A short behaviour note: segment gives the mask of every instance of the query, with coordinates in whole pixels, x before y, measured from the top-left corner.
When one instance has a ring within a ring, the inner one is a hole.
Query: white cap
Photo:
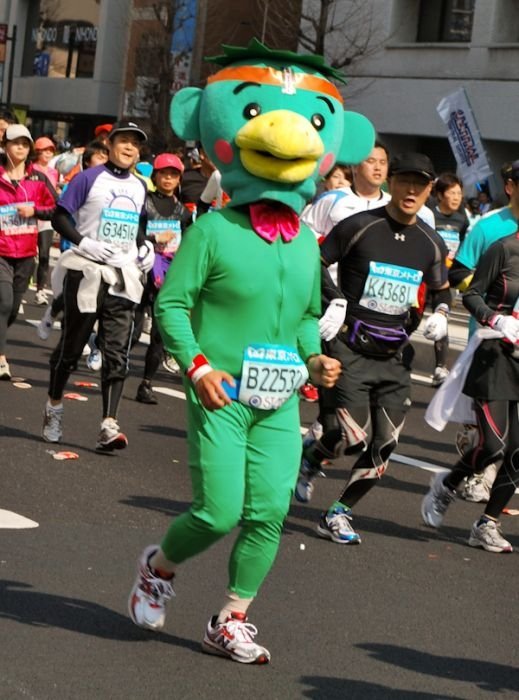
[[[29,131],[26,126],[19,124],[10,124],[6,129],[4,137],[6,141],[14,140],[18,138],[23,137],[27,138],[33,144],[33,139]]]

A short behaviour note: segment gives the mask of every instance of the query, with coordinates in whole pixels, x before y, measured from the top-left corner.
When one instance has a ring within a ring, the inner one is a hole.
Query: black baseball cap
[[[120,133],[131,132],[136,133],[140,137],[141,141],[146,142],[148,139],[147,135],[142,128],[139,127],[135,122],[131,121],[119,121],[114,123],[108,135],[108,139],[112,140],[114,136]]]
[[[509,169],[503,172],[504,179],[511,179],[515,181],[519,181],[519,160],[515,160],[510,164]]]
[[[435,176],[434,167],[430,159],[425,154],[410,152],[407,152],[396,155],[391,159],[389,167],[389,176],[400,173],[415,173],[420,174],[430,180],[435,180]]]

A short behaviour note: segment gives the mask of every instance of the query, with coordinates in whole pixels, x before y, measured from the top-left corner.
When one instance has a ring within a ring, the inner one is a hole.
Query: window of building
[[[419,11],[417,42],[458,42],[463,43],[471,41],[474,12],[475,0],[421,0]]]
[[[22,76],[39,76],[53,78],[93,78],[98,31],[99,13],[99,0],[74,0],[63,3],[52,0],[39,0],[29,3],[22,67]]]

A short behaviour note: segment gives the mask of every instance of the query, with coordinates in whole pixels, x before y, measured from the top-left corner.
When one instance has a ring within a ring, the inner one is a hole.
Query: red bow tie
[[[269,242],[274,242],[279,234],[285,242],[288,242],[297,236],[299,232],[300,224],[298,215],[288,206],[281,204],[271,204],[264,202],[260,202],[249,205],[251,223],[254,230],[258,235]]]

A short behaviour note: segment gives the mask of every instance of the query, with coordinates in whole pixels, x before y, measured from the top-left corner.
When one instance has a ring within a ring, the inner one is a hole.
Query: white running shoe
[[[180,368],[174,357],[172,355],[166,354],[162,363],[164,368],[169,372],[173,374],[179,374]]]
[[[37,333],[39,338],[46,341],[49,337],[53,327],[52,308],[50,304],[45,311],[44,314],[37,327]]]
[[[320,467],[314,467],[303,455],[299,474],[294,493],[296,500],[302,503],[308,503],[312,498],[315,486],[314,482],[317,477],[326,477],[326,475]]]
[[[101,429],[96,444],[96,450],[103,452],[109,452],[126,448],[128,444],[128,440],[125,434],[121,432],[117,422],[114,418],[108,417],[101,422]]]
[[[465,485],[460,495],[464,499],[471,502],[485,503],[489,501],[492,488],[498,472],[498,465],[491,464],[486,467],[482,473],[474,475],[466,479]]]
[[[431,481],[429,490],[422,501],[421,508],[422,519],[426,525],[435,528],[439,528],[443,520],[446,511],[451,502],[455,500],[456,494],[443,484],[443,480],[445,477],[445,473],[438,473]]]
[[[58,443],[61,441],[63,434],[63,421],[64,409],[62,405],[60,406],[54,407],[47,403],[44,410],[44,414],[42,432],[43,439],[47,442]]]
[[[509,553],[513,551],[511,543],[504,539],[501,533],[501,528],[498,522],[491,520],[481,522],[478,520],[473,524],[468,541],[468,544],[473,547],[481,547],[487,551],[495,553]]]
[[[320,519],[317,529],[318,536],[329,539],[338,544],[344,544],[349,545],[361,543],[361,538],[354,530],[351,524],[352,518],[351,513],[351,509],[336,501],[329,510],[322,513]]]
[[[446,367],[442,366],[436,367],[432,377],[432,387],[439,387],[445,380],[449,376],[449,371]]]
[[[35,301],[37,305],[46,305],[48,304],[48,300],[47,293],[45,289],[40,289],[36,291],[35,297]]]
[[[96,333],[91,333],[88,343],[90,350],[89,354],[86,361],[87,367],[92,371],[97,371],[101,369],[102,365],[102,357],[101,352],[97,346],[96,343],[97,336]]]
[[[491,488],[485,481],[483,474],[475,474],[472,476],[467,478],[464,485],[459,494],[461,498],[467,501],[477,503],[486,503],[489,501]]]
[[[144,550],[139,559],[137,576],[128,601],[129,614],[133,622],[140,627],[156,631],[161,630],[165,625],[166,606],[170,599],[175,596],[172,584],[173,576],[169,579],[165,579],[154,574],[150,568],[149,561],[158,549],[158,545],[150,545]]]
[[[8,363],[7,360],[0,360],[0,380],[5,381],[10,381],[11,377],[10,368]]]
[[[255,643],[254,638],[257,634],[257,628],[248,622],[245,613],[232,613],[225,622],[218,622],[215,615],[208,623],[202,644],[202,649],[208,653],[229,658],[240,663],[253,664],[267,664],[270,660],[270,652],[265,648]]]

